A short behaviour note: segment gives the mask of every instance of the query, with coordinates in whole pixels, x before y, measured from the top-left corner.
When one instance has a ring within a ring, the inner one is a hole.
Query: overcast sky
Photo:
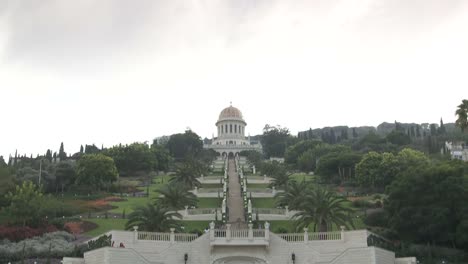
[[[0,154],[7,157],[17,149],[19,153],[44,153],[49,148],[57,151],[62,140],[68,153],[78,152],[80,144],[110,145],[150,140],[158,136],[182,132],[188,127],[203,137],[211,137],[220,111],[231,102],[242,111],[248,125],[245,132],[260,135],[265,124],[288,126],[294,134],[304,129],[338,125],[377,125],[382,122],[438,122],[441,117],[447,122],[454,122],[456,106],[468,97],[468,0],[306,0],[302,1],[242,0],[133,1],[121,0],[40,1],[0,0],[0,110],[2,114],[0,132]]]

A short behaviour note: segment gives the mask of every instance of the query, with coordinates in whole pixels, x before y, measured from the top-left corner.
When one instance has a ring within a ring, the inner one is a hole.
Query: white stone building
[[[468,162],[468,146],[464,144],[466,143],[456,142],[445,142],[445,148],[449,151],[452,158],[453,159],[458,159],[463,161]]]
[[[210,149],[214,150],[224,157],[229,156],[234,156],[244,150],[251,150],[262,151],[261,144],[251,144],[250,138],[245,136],[245,128],[247,124],[243,118],[241,111],[232,105],[222,110],[216,123],[217,131],[217,137],[212,139],[211,144],[205,144],[204,148]]]
[[[225,229],[215,229],[212,223],[208,232],[199,237],[194,234],[156,233],[133,231],[110,231],[114,245],[124,244],[125,248],[105,247],[84,253],[84,258],[63,258],[63,264],[174,264],[178,263],[189,264],[343,264],[416,264],[416,257],[396,258],[394,252],[378,247],[377,236],[366,230],[344,231],[321,233],[310,233],[305,229],[303,233],[285,234],[275,234],[269,231],[269,223],[265,224],[265,229],[253,229],[251,224],[248,229],[232,229],[228,223]]]

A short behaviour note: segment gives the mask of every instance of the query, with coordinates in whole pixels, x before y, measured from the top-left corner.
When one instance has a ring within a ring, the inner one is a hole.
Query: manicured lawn
[[[252,202],[252,206],[255,208],[276,208],[275,203],[275,199],[273,198],[254,198]]]
[[[247,188],[256,188],[254,189],[260,188],[264,189],[269,188],[269,184],[265,183],[261,184],[255,184],[247,183]]]
[[[198,198],[198,207],[201,208],[217,208],[221,207],[221,199],[215,198]]]
[[[186,232],[190,232],[194,230],[198,230],[202,232],[207,228],[209,228],[209,225],[210,221],[182,221],[183,225],[186,228],[184,229]]]
[[[124,209],[126,214],[133,212],[133,209],[138,206],[144,206],[148,203],[153,203],[155,198],[159,195],[157,191],[161,188],[168,183],[172,176],[165,175],[161,176],[156,176],[153,182],[149,187],[149,197],[122,197],[128,201],[114,202],[109,203],[113,206],[119,207],[108,211],[114,213],[122,213]],[[146,192],[146,187],[140,187],[139,189]]]
[[[133,212],[133,209],[139,206],[144,206],[149,203],[153,203],[154,201],[155,200],[147,197],[129,197],[128,196],[127,201],[113,202],[109,203],[113,206],[117,206],[118,208],[113,209],[108,212],[115,213],[122,213],[125,208],[125,212],[128,216],[129,213]]]
[[[95,237],[100,235],[111,230],[124,230],[125,224],[127,221],[127,219],[85,219],[85,221],[93,222],[94,223],[98,225],[98,227],[83,234]]]
[[[224,187],[220,184],[203,184],[201,188],[216,188],[221,189]]]

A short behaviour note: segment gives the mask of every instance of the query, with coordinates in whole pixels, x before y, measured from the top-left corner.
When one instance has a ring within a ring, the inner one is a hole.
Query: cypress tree
[[[61,143],[58,156],[61,161],[66,160],[67,157],[65,152],[64,150],[64,146],[62,141]]]
[[[80,147],[80,153],[83,154],[84,153],[84,149],[82,144]]]
[[[442,118],[441,117],[440,122],[439,134],[443,135],[446,134],[446,129],[443,122]]]
[[[353,138],[357,138],[358,136],[357,132],[356,131],[355,127],[352,128]]]

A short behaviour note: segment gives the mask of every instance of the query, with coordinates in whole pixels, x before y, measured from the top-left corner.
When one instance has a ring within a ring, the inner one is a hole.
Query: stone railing
[[[214,225],[213,221],[210,225],[210,229],[209,233],[211,245],[269,245],[269,224],[267,221],[265,224],[265,229],[253,229],[253,224],[248,224],[249,229],[231,229],[231,224],[226,224],[226,229],[214,229]]]
[[[308,228],[304,228],[304,232],[302,233],[297,233],[277,234],[277,235],[284,240],[291,243],[306,243],[309,241],[344,241],[344,227],[341,227],[341,231],[329,232],[308,232]]]
[[[164,241],[172,243],[185,243],[190,242],[198,238],[198,234],[176,233],[174,228],[169,229],[172,231],[170,233],[152,232],[139,232],[137,227],[135,225],[134,230],[134,243],[137,243],[139,241]]]

